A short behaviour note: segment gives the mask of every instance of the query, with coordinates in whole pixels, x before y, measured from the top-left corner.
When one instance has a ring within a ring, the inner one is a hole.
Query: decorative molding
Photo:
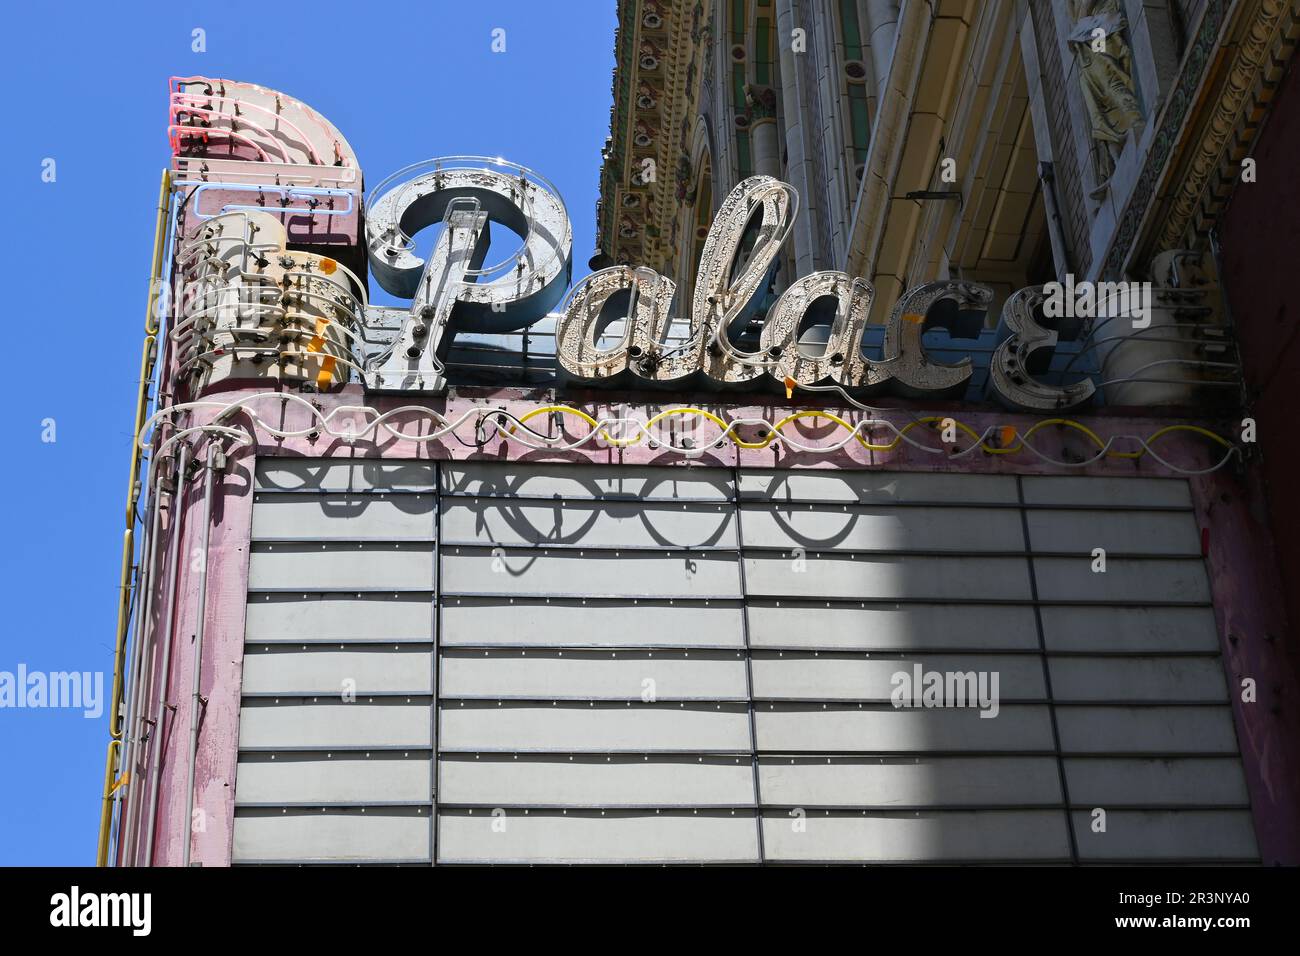
[[[1216,189],[1226,150],[1234,147],[1243,154],[1255,131],[1241,131],[1260,94],[1260,74],[1275,61],[1281,28],[1296,17],[1296,0],[1245,0],[1237,5],[1228,0],[1208,0],[1135,186],[1120,217],[1100,273],[1103,278],[1120,278],[1127,263],[1145,247],[1168,248],[1187,245],[1190,233],[1204,229],[1205,196]],[[1231,51],[1229,63],[1220,71],[1211,65],[1222,51]],[[1229,15],[1234,15],[1240,37],[1234,44],[1227,41],[1234,28]],[[1294,41],[1284,38],[1286,59],[1294,50]],[[1220,75],[1223,81],[1215,89],[1204,88]],[[1161,187],[1169,187],[1169,194],[1162,203]]]
[[[657,267],[665,267],[676,251],[671,240],[684,189],[675,173],[676,157],[685,147],[678,140],[677,131],[687,129],[703,73],[700,67],[712,28],[704,19],[704,5],[695,0],[620,0],[618,33],[615,40],[614,101],[609,139],[604,153],[597,216],[597,244],[599,252],[617,262],[651,263]],[[624,198],[637,194],[641,227],[630,226],[621,211],[629,208]],[[645,159],[655,161],[654,180],[643,183],[639,177]]]
[[[1115,278],[1121,274],[1124,262],[1137,237],[1139,229],[1177,142],[1205,75],[1207,66],[1216,51],[1231,0],[1207,0],[1196,34],[1185,55],[1176,85],[1169,98],[1159,122],[1159,127],[1138,178],[1121,215],[1117,217],[1118,226],[1099,272],[1104,277]]]
[[[1259,11],[1239,44],[1205,131],[1196,144],[1195,152],[1179,180],[1179,189],[1172,202],[1157,241],[1161,248],[1171,248],[1180,244],[1197,210],[1201,196],[1220,164],[1221,156],[1240,120],[1244,106],[1256,84],[1259,71],[1264,65],[1275,34],[1287,7],[1285,0],[1262,0]]]

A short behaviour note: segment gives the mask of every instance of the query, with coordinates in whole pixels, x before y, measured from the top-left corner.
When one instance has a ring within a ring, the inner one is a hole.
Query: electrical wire
[[[1085,424],[1064,417],[1039,420],[1023,432],[1013,425],[992,424],[980,432],[950,416],[918,417],[901,428],[886,419],[869,419],[854,424],[825,409],[802,409],[773,422],[760,418],[725,419],[705,409],[690,406],[665,410],[643,421],[618,417],[597,418],[570,405],[545,405],[519,416],[502,407],[470,408],[452,420],[425,406],[402,406],[382,413],[370,406],[340,406],[326,413],[307,400],[293,393],[265,392],[227,403],[200,400],[173,405],[154,414],[143,426],[137,439],[143,448],[155,427],[179,413],[209,408],[219,410],[208,425],[196,425],[171,435],[158,451],[189,435],[212,433],[246,446],[255,440],[249,426],[227,424],[239,412],[247,413],[256,429],[277,439],[304,437],[323,433],[350,443],[382,436],[419,443],[438,441],[450,435],[463,442],[457,430],[473,419],[476,446],[486,445],[489,432],[482,427],[490,420],[499,438],[539,450],[573,451],[590,447],[626,448],[643,443],[694,459],[728,441],[740,449],[761,450],[777,444],[800,453],[833,453],[855,441],[867,451],[891,453],[905,444],[922,452],[960,459],[979,451],[992,455],[1009,455],[1025,451],[1057,467],[1082,468],[1107,458],[1136,461],[1148,455],[1168,469],[1182,475],[1202,475],[1222,468],[1240,449],[1223,436],[1198,425],[1180,423],[1165,426],[1149,436],[1117,435],[1104,439]],[[1199,435],[1227,450],[1216,463],[1204,469],[1187,469],[1162,457],[1153,447],[1160,439],[1180,431]],[[1031,440],[1038,431],[1051,426],[1070,428],[1085,436],[1095,449],[1093,456],[1075,461],[1058,459],[1037,448]],[[707,441],[678,444],[652,430],[669,419],[702,417],[721,430]],[[310,412],[312,423],[301,429],[285,429],[265,420],[249,406],[267,400],[299,404]],[[832,444],[807,445],[784,432],[792,422],[808,419],[827,419],[845,433]],[[591,429],[569,441],[564,435],[546,436],[527,426],[533,418],[554,413],[577,417]],[[924,428],[953,428],[971,440],[964,448],[947,441],[936,446],[919,440],[908,433]],[[432,422],[434,427],[424,434],[407,432],[390,424],[394,418],[414,413]],[[884,443],[870,439],[876,429],[893,435]],[[743,438],[738,429],[753,427],[759,432],[755,439]],[[618,429],[620,437],[611,436],[610,429]]]

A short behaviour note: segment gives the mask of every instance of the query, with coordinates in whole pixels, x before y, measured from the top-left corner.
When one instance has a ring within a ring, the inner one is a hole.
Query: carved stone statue
[[[1119,0],[1070,0],[1069,8],[1074,25],[1068,37],[1070,46],[1078,62],[1081,88],[1089,116],[1093,145],[1092,156],[1098,186],[1091,193],[1095,198],[1104,192],[1113,173],[1127,132],[1143,123],[1133,77],[1131,54],[1124,37],[1125,21]]]
[[[763,118],[775,117],[777,102],[775,90],[771,87],[755,84],[746,84],[744,88],[746,107],[750,117],[751,121]]]

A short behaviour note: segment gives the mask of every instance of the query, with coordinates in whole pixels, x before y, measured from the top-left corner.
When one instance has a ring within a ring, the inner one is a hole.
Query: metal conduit
[[[157,624],[155,610],[161,603],[158,561],[165,559],[159,553],[162,546],[160,523],[164,476],[163,467],[165,442],[160,441],[162,431],[152,439],[154,452],[149,460],[154,471],[154,493],[148,504],[154,529],[150,536],[152,555],[148,571],[148,590],[143,611],[144,633],[137,632],[135,639],[142,641],[140,695],[136,706],[137,738],[139,745],[135,761],[144,772],[146,784],[149,766],[143,749],[148,723],[147,709],[157,686]],[[185,201],[171,202],[174,185],[169,171],[164,171],[168,191],[166,231],[163,236],[162,261],[150,299],[150,311],[146,318],[146,331],[159,337],[159,348],[154,357],[150,385],[153,391],[155,407],[165,405],[164,385],[167,366],[171,362],[170,345],[166,335],[167,320],[174,305],[170,298],[165,299],[166,311],[154,310],[161,290],[156,289],[157,281],[171,278],[179,219]],[[120,856],[132,866],[139,865],[140,829],[145,806],[145,788],[137,787],[137,794],[125,808],[129,830],[126,851]]]
[[[161,666],[159,672],[158,699],[152,733],[150,765],[148,771],[151,777],[148,811],[149,815],[143,861],[145,865],[152,865],[157,822],[157,803],[161,778],[160,760],[171,651],[177,610],[176,587],[180,541],[183,530],[183,502],[185,474],[191,459],[191,447],[187,442],[181,441],[175,471],[175,486],[172,492],[172,513],[169,531],[171,536],[168,546],[165,593],[168,597],[168,607],[163,629]]]
[[[124,734],[121,709],[130,599],[130,564],[133,553],[135,510],[139,495],[141,451],[137,442],[133,441],[125,513],[126,530],[124,538],[122,575],[114,659],[114,680],[109,712],[110,738],[120,741]],[[146,335],[142,348],[139,388],[136,405],[135,436],[139,434],[146,417],[149,383],[157,363],[157,326],[151,322],[161,273],[166,235],[164,230],[171,196],[171,176],[164,170],[160,182],[153,253],[144,325]],[[122,748],[115,753],[110,746],[106,759],[105,779],[96,860],[98,866],[106,866],[113,819],[115,770],[121,766]]]
[[[139,815],[140,789],[136,786],[133,761],[138,762],[137,742],[143,742],[143,709],[147,704],[152,681],[152,615],[158,536],[161,511],[158,505],[161,488],[161,470],[156,468],[151,493],[148,499],[149,524],[142,550],[142,567],[137,579],[137,613],[133,632],[135,639],[134,673],[128,703],[127,722],[124,729],[125,747],[122,764],[127,775],[120,814],[118,856],[119,864],[135,863],[135,840]]]
[[[135,720],[141,683],[140,674],[143,658],[143,643],[140,637],[142,626],[142,611],[147,590],[146,568],[151,558],[151,534],[155,529],[151,523],[145,531],[135,577],[135,597],[129,634],[137,636],[130,646],[130,660],[127,672],[129,679],[124,700],[125,714],[122,730],[122,746],[119,781],[113,788],[115,805],[113,816],[116,820],[117,841],[115,855],[120,862],[124,829],[122,809],[131,784],[131,762],[136,729]],[[152,509],[153,497],[151,493],[148,506]]]
[[[204,499],[202,518],[202,559],[198,589],[197,616],[193,653],[190,739],[187,763],[187,793],[186,834],[183,853],[183,866],[188,867],[190,863],[193,829],[192,825],[200,711],[203,701],[200,692],[202,649],[205,630],[209,552],[211,533],[214,477],[219,467],[224,467],[224,459],[214,441],[208,445],[205,469]]]

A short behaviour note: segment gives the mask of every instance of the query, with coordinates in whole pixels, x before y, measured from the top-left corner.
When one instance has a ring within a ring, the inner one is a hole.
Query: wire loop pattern
[[[992,424],[981,432],[950,416],[918,417],[900,427],[887,419],[872,418],[853,423],[825,409],[803,409],[773,422],[763,418],[725,418],[699,407],[670,408],[643,420],[621,417],[597,418],[578,408],[559,404],[540,406],[520,416],[503,407],[468,408],[453,420],[422,405],[406,405],[383,412],[370,406],[344,404],[326,413],[306,398],[290,393],[266,392],[227,403],[201,400],[176,404],[157,412],[143,425],[137,439],[142,449],[149,445],[154,427],[179,414],[208,409],[219,410],[209,423],[177,429],[157,448],[160,458],[173,443],[201,434],[228,439],[241,446],[254,443],[254,435],[246,425],[229,423],[238,412],[247,414],[256,428],[270,436],[283,439],[325,434],[349,443],[383,437],[418,443],[437,442],[473,421],[474,444],[485,445],[493,431],[501,439],[538,450],[574,451],[592,447],[626,448],[642,443],[690,458],[701,458],[710,447],[722,447],[728,440],[740,449],[759,450],[778,444],[799,453],[833,453],[854,442],[871,452],[893,452],[905,444],[924,453],[960,459],[979,451],[992,455],[1009,455],[1026,451],[1053,466],[1082,468],[1107,458],[1137,460],[1148,455],[1170,471],[1189,476],[1211,473],[1226,465],[1241,449],[1222,436],[1199,425],[1181,423],[1164,426],[1148,436],[1115,435],[1105,439],[1081,422],[1065,418],[1041,419],[1022,432],[1014,425]],[[1162,457],[1153,446],[1165,437],[1181,431],[1198,435],[1226,449],[1220,460],[1207,468],[1187,469]],[[1080,432],[1094,448],[1094,454],[1076,461],[1057,459],[1034,446],[1033,435],[1052,425]],[[297,429],[284,429],[260,416],[252,406],[268,400],[297,404],[308,410],[313,424]],[[818,445],[805,444],[785,432],[790,423],[808,419],[825,419],[843,433],[834,442]],[[670,420],[702,418],[718,428],[718,433],[701,442],[689,437],[677,441],[655,428]],[[590,427],[588,433],[577,436],[543,434],[527,425],[532,419],[551,414],[574,417]],[[935,445],[917,439],[911,432],[927,428],[959,431],[970,440],[963,448],[946,442]],[[434,427],[424,434],[395,426],[394,420],[414,414],[430,421]],[[871,440],[877,431],[893,435],[887,442]],[[739,429],[754,428],[754,437],[743,437]]]

